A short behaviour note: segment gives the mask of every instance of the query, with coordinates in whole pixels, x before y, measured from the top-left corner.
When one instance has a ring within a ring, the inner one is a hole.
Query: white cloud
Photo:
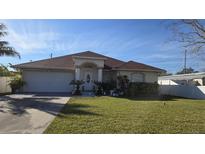
[[[162,43],[156,44],[155,48],[156,47],[158,50],[158,51],[162,51],[166,52],[171,51],[175,51],[180,49],[180,45],[174,42],[170,42],[168,43],[167,41],[166,43]]]
[[[22,34],[18,33],[12,29],[10,29],[8,38],[12,45],[18,48],[23,49],[24,52],[30,52],[35,50],[36,49],[40,49],[49,48],[51,41],[55,40],[57,37],[58,36],[57,33],[49,32],[45,32],[37,34],[31,33]]]
[[[33,30],[34,26],[28,27],[28,25],[25,25],[20,28],[21,29],[14,28],[8,23],[6,23],[6,24],[8,28],[9,35],[5,37],[5,40],[8,40],[11,46],[12,46],[17,49],[20,54],[24,54],[34,52],[39,49],[48,49],[52,47],[52,42],[60,38],[60,34],[51,30],[52,29],[46,29],[45,27],[41,29],[38,28],[38,29]]]
[[[90,50],[107,53],[111,56],[115,55],[121,52],[121,54],[129,50],[130,49],[135,50],[140,47],[145,45],[149,42],[134,37],[130,38],[124,38],[116,33],[118,32],[108,33],[102,33],[98,31],[87,32],[81,33],[61,33],[52,29],[52,25],[44,24],[41,22],[37,22],[33,23],[28,21],[26,22],[16,23],[12,26],[12,22],[4,21],[8,27],[9,35],[5,38],[10,41],[11,46],[15,47],[20,54],[25,54],[46,52],[49,49],[56,52],[68,53],[69,51],[76,52],[86,50]]]

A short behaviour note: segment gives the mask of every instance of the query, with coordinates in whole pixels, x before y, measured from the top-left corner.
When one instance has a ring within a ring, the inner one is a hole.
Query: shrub
[[[104,95],[103,94],[103,82],[95,81],[94,80],[94,84],[97,86],[97,90],[95,94],[98,96]]]
[[[23,81],[21,76],[16,76],[12,77],[9,83],[10,86],[12,90],[12,93],[14,93],[18,90],[25,85],[25,82]]]
[[[103,91],[107,94],[105,95],[110,95],[110,90],[114,90],[116,87],[116,80],[111,80],[107,82],[103,82],[102,85]]]
[[[96,92],[94,88],[95,94],[99,96],[104,94],[105,92],[106,95],[110,95],[110,90],[114,90],[116,87],[116,81],[115,80],[111,80],[107,82],[104,82],[94,81],[94,83],[97,87],[97,88]]]
[[[133,97],[134,97],[141,94],[157,94],[158,92],[158,84],[156,83],[145,83],[131,82],[133,83],[129,83],[128,89],[126,95],[126,96]]]

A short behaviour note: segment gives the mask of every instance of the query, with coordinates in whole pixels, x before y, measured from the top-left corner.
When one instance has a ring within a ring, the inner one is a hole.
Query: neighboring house
[[[158,84],[161,85],[192,85],[201,86],[205,86],[205,72],[199,72],[201,73],[196,73],[184,74],[174,75],[166,76],[162,76],[158,77]]]
[[[200,73],[182,74],[178,75],[164,76],[160,76],[158,79],[158,83],[160,86],[160,94],[166,95],[170,95],[183,97],[188,98],[205,99],[205,72],[200,72]]]
[[[58,57],[37,61],[16,65],[12,67],[17,68],[22,71],[23,79],[26,83],[23,88],[23,92],[70,92],[73,90],[73,86],[69,84],[72,80],[84,80],[84,90],[92,90],[94,85],[94,81],[104,82],[108,82],[112,80],[117,80],[117,75],[127,75],[131,82],[147,82],[152,83],[157,82],[158,76],[165,71],[161,69],[155,67],[132,61],[125,62],[120,60],[109,57],[96,53],[89,51],[79,53]]]

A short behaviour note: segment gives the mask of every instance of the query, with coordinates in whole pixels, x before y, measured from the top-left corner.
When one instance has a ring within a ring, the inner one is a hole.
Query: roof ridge
[[[131,63],[147,66],[145,67],[149,67],[153,69],[165,71],[166,70],[156,67],[146,64],[134,61],[135,60],[130,60],[126,62],[118,67],[119,68],[127,64]]]
[[[104,57],[109,57],[102,54],[92,51],[83,51],[85,52],[80,52],[73,54],[76,55],[77,54],[88,53],[88,52],[94,54]],[[110,56],[109,58],[111,58]]]
[[[146,64],[138,62],[132,60],[128,61],[131,62],[144,65],[147,66],[159,69],[159,68]]]
[[[91,53],[98,55],[103,57],[108,58],[122,62],[126,62],[125,61],[119,60],[119,59],[107,56],[93,51],[91,51],[87,50],[89,51],[79,52],[72,55],[74,55],[88,52]]]
[[[34,63],[39,62],[50,60],[55,59],[67,57],[72,56],[70,55],[65,55],[61,56],[50,58],[37,60],[29,62],[22,63],[20,64],[13,65],[11,66],[16,66],[21,65]]]

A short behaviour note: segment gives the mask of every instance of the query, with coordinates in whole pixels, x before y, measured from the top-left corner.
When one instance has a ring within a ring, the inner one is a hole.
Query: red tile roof
[[[153,71],[159,72],[163,72],[166,71],[159,68],[154,67],[149,65],[144,64],[133,61],[129,61],[127,62],[126,62],[117,68],[115,69],[120,70],[138,70]]]
[[[86,52],[82,52],[74,54],[58,57],[42,60],[15,65],[12,67],[16,68],[20,68],[23,69],[27,68],[40,69],[56,69],[69,70],[73,70],[75,69],[74,65],[73,56],[87,57],[100,58],[105,58],[105,64],[104,68],[107,69],[127,70],[145,70],[150,71],[163,72],[164,70],[158,68],[143,64],[132,61],[126,62],[116,59],[109,57],[96,53],[89,51],[84,51]]]
[[[32,62],[24,63],[12,66],[15,68],[20,68],[24,69],[28,68],[45,69],[61,69],[70,70],[74,70],[74,65],[73,58],[70,56],[64,56],[60,57],[53,58],[42,60]]]

